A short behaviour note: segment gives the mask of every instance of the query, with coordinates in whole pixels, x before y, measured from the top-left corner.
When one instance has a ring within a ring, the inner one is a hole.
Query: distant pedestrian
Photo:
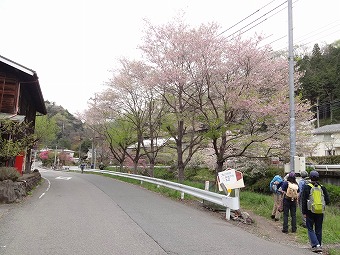
[[[287,181],[284,181],[281,187],[282,190],[284,194],[283,197],[283,227],[282,232],[284,233],[288,233],[288,219],[290,213],[291,219],[291,230],[293,233],[296,232],[297,228],[296,217],[296,213],[297,203],[299,191],[298,184],[296,181],[295,173],[294,172],[290,172],[287,178]]]
[[[81,170],[81,173],[83,173],[85,167],[85,163],[83,161],[80,166]]]
[[[277,176],[274,176],[270,183],[270,190],[273,194],[273,207],[271,217],[273,219],[276,221],[279,221],[281,216],[280,205],[281,207],[282,197],[282,192],[280,188],[283,182],[283,180],[281,176],[279,175],[275,175]]]
[[[298,184],[299,188],[299,196],[298,200],[299,206],[301,212],[302,218],[302,225],[305,229],[306,227],[306,219],[303,214],[302,211],[302,195],[305,184],[310,182],[309,176],[307,171],[304,170],[300,172],[301,179]]]
[[[312,252],[322,252],[322,228],[324,216],[325,205],[329,205],[330,201],[329,195],[327,189],[323,186],[319,184],[319,173],[314,170],[310,172],[310,183],[304,186],[304,189],[302,193],[302,212],[306,219],[306,226],[308,231],[308,235],[312,248]]]

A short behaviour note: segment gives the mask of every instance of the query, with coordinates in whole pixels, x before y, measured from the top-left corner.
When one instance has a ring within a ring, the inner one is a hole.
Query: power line
[[[339,21],[340,21],[340,20],[335,20],[335,21],[332,22],[322,27],[319,27],[319,28],[312,31],[304,35],[297,38],[297,39],[302,38],[303,38],[308,35],[313,34],[315,32],[325,28],[332,24],[337,23]],[[339,25],[338,23],[337,26]],[[327,30],[329,30],[328,28]]]
[[[234,35],[239,32],[242,32],[239,34],[243,34],[254,28],[286,9],[286,7],[283,8],[279,10],[273,14],[271,16],[267,17],[266,16],[274,11],[286,3],[288,1],[285,1],[279,5],[262,15],[246,25],[234,32],[227,36],[226,38],[228,38]],[[330,30],[338,26],[336,25],[331,27],[325,30],[321,30],[328,26],[335,23],[337,21],[334,21],[334,22],[310,32],[302,36],[298,37],[298,39],[301,38],[300,40],[294,42],[296,45],[296,42],[300,43],[306,41],[307,38],[312,38],[319,34],[325,33],[325,31]],[[251,14],[247,16],[227,29],[223,31],[219,34],[217,36],[221,35],[226,32],[230,30],[243,22],[256,14],[274,2],[276,0],[273,0],[268,3],[257,10]],[[284,35],[274,40],[267,44],[268,45],[272,45],[272,44],[281,40],[287,37],[287,35]],[[333,32],[323,36],[324,37],[328,36],[335,33],[339,31],[340,30],[337,30]],[[308,44],[312,42],[312,41],[305,43],[299,46],[303,46]],[[273,34],[269,36],[263,39],[266,39],[273,36]],[[314,33],[319,30],[323,31],[319,33]],[[286,46],[281,48],[281,50],[287,48]],[[300,0],[296,0],[293,4],[294,4]],[[265,19],[261,20],[261,19],[265,17],[266,17]],[[312,36],[307,37],[305,36],[310,35]],[[248,27],[248,29],[244,30],[244,29]]]
[[[272,1],[262,7],[246,17],[241,20],[233,25],[227,29],[223,31],[219,34],[216,36],[219,36],[233,28],[244,21],[252,16],[264,8],[269,5],[273,2],[277,0],[272,0]]]
[[[309,42],[305,42],[302,44],[297,45],[301,47],[309,44],[310,44],[314,42],[316,43],[321,40],[325,37],[326,37],[339,32],[340,30],[340,29],[339,29],[335,31],[331,31],[333,32],[327,34],[320,37],[318,37],[312,40],[307,41]],[[286,49],[288,47],[286,46],[279,48],[280,49],[276,51],[281,51]],[[305,39],[303,40],[298,41],[298,42],[302,42],[306,40]],[[287,37],[285,36],[280,38],[279,39],[285,38],[283,37]],[[318,34],[320,34],[319,32]]]
[[[278,8],[285,4],[288,1],[284,1],[284,2],[272,9],[258,18],[249,23],[240,29],[236,31],[225,38],[228,38],[237,33],[241,31],[245,28],[251,25],[257,21],[264,17],[270,13],[274,11]],[[278,13],[286,8],[286,7],[281,10],[280,10],[267,18],[261,21],[254,25],[250,28],[243,32],[242,34],[248,31],[257,26]]]
[[[270,16],[263,20],[259,22],[253,26],[239,34],[243,34],[247,32],[255,27],[259,25],[265,21],[266,21],[270,18],[276,15],[280,12],[286,9],[286,7],[283,8]],[[270,12],[268,12],[252,22],[252,23],[249,24],[252,24],[254,22],[258,20],[268,14]],[[228,36],[227,38],[233,35],[239,31],[241,31],[243,28],[239,30]],[[284,4],[283,2],[280,6],[278,6],[274,9],[272,11]],[[249,25],[248,23],[247,27]]]

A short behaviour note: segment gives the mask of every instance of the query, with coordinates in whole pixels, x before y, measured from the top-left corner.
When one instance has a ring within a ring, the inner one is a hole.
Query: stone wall
[[[18,180],[14,182],[11,180],[5,180],[0,182],[0,203],[11,203],[19,201],[28,194],[28,192],[32,190],[39,183],[41,179],[41,174],[36,169],[35,171],[29,174],[25,174],[18,179]]]

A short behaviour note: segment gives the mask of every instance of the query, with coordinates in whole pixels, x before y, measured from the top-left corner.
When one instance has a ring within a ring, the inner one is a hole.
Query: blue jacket
[[[298,184],[299,190],[300,191],[299,194],[299,199],[301,203],[302,193],[302,192],[304,188],[304,186],[310,182],[309,178],[304,178],[300,180]]]
[[[274,176],[270,183],[269,187],[271,192],[279,194],[280,193],[279,189],[281,186],[283,182],[283,180],[281,176],[279,175],[275,175],[277,176]],[[277,186],[276,184],[275,187],[274,184],[274,182],[278,182]],[[274,189],[273,188],[273,187],[274,185]]]

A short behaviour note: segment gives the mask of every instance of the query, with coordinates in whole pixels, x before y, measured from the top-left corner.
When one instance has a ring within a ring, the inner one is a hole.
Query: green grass
[[[241,191],[240,196],[240,204],[242,209],[250,210],[256,214],[265,217],[269,219],[271,214],[273,203],[272,195],[265,195],[247,191]],[[340,208],[335,206],[327,206],[325,213],[323,227],[323,244],[339,244],[340,236]],[[307,232],[305,228],[299,227],[302,222],[302,217],[300,211],[298,207],[297,214],[297,223],[298,227],[297,232],[297,238],[299,242],[304,243],[309,243]],[[330,249],[330,255],[340,255],[340,249]]]
[[[329,255],[340,255],[340,249],[330,249],[329,251]]]

